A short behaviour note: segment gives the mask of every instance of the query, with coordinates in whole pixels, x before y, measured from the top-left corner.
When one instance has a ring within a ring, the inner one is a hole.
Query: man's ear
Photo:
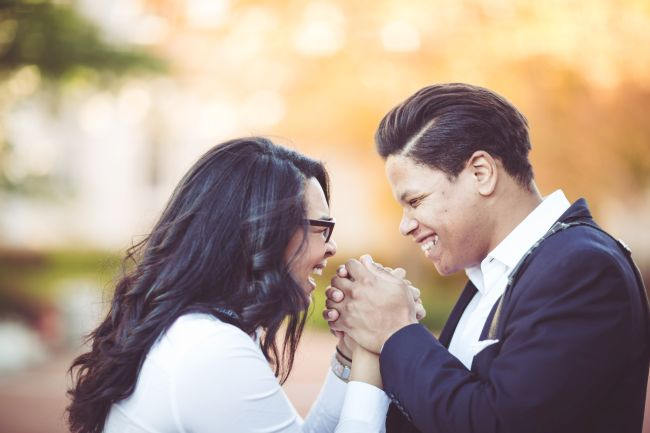
[[[483,196],[490,196],[495,190],[498,179],[498,163],[490,154],[484,151],[476,151],[469,159],[466,167],[469,171],[475,183],[476,189],[479,194]]]

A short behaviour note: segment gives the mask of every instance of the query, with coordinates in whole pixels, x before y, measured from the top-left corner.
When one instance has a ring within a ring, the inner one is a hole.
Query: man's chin
[[[458,271],[459,270],[454,267],[449,265],[441,262],[442,261],[436,260],[432,260],[433,264],[437,271],[441,276],[448,276],[452,275]]]

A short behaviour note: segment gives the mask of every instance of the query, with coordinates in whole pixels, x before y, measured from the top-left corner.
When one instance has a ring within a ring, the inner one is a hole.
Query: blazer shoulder
[[[626,254],[619,244],[609,235],[589,226],[575,226],[564,230],[551,236],[540,245],[535,262],[543,262],[547,265],[559,265],[563,268],[576,266],[584,270],[591,268],[600,268],[613,265],[626,273],[631,270]]]
[[[640,291],[633,267],[626,252],[608,235],[592,227],[576,226],[555,234],[546,239],[528,259],[515,280],[513,297],[516,303],[525,302],[547,302],[544,300],[568,297],[583,302],[599,302],[605,299],[620,301],[608,304],[613,308],[617,305],[621,308],[628,309],[630,304],[640,305],[644,302],[639,296]],[[518,290],[523,286],[527,290]]]

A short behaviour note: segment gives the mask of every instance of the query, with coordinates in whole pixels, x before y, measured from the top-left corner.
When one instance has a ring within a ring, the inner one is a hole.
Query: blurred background
[[[427,326],[439,331],[464,283],[464,274],[442,279],[414,245],[397,232],[401,210],[392,199],[372,137],[380,118],[392,107],[423,86],[438,82],[461,81],[491,88],[512,101],[529,119],[533,144],[532,159],[538,185],[545,196],[561,187],[571,201],[585,196],[601,226],[628,243],[646,279],[650,280],[650,3],[646,0],[587,0],[534,2],[521,0],[400,1],[396,0],[251,1],[243,0],[1,0],[0,11],[0,432],[14,433],[66,431],[61,414],[65,406],[66,368],[109,301],[124,250],[148,232],[180,177],[203,152],[220,141],[237,136],[259,134],[323,160],[331,173],[338,254],[333,264],[367,252],[388,266],[402,265],[422,292],[428,309]],[[309,407],[323,377],[333,344],[320,317],[324,286],[335,266],[330,266],[317,291],[308,332],[287,391],[302,413]]]

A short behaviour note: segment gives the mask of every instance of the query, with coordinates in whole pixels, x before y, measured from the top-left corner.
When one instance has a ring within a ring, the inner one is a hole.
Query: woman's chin
[[[311,294],[316,288],[317,287],[316,282],[313,277],[309,276],[307,279],[307,282],[305,288],[308,294]]]

